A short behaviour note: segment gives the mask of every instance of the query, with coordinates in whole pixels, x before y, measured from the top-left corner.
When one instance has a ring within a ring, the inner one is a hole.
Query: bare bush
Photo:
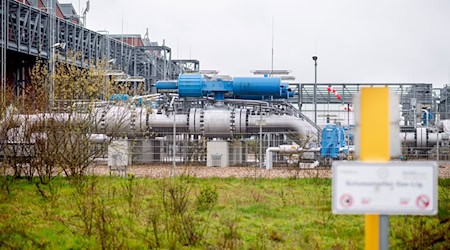
[[[20,96],[15,96],[12,90],[8,91],[7,98],[0,105],[0,150],[2,173],[2,186],[7,193],[9,192],[7,184],[11,181],[5,176],[12,175],[14,179],[26,177],[30,182],[36,177],[38,191],[46,198],[55,190],[41,185],[47,185],[56,177],[62,175],[74,178],[84,177],[88,168],[97,157],[103,156],[112,140],[117,134],[121,121],[116,122],[117,126],[109,125],[108,129],[110,134],[102,142],[94,141],[93,137],[98,131],[98,104],[113,93],[129,93],[128,86],[119,85],[112,79],[106,76],[106,64],[101,61],[96,64],[90,63],[90,68],[82,68],[75,64],[77,56],[73,53],[65,63],[57,62],[53,73],[49,74],[47,64],[38,59],[29,72],[30,82]],[[124,119],[122,114],[118,114],[116,119]],[[54,89],[51,94],[50,89]]]

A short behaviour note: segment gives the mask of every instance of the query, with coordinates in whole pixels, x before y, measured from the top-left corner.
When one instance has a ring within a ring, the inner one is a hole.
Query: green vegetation
[[[331,215],[331,180],[314,178],[308,179],[222,179],[216,178],[202,179],[185,176],[172,179],[160,179],[104,177],[91,176],[77,179],[55,178],[48,184],[38,184],[38,180],[12,179],[2,177],[0,213],[0,248],[74,248],[149,248],[178,249],[183,248],[210,249],[359,249],[363,247],[364,233],[363,216]],[[450,249],[450,241],[448,233],[450,228],[450,179],[440,179],[439,184],[439,215],[434,217],[391,216],[391,249]]]

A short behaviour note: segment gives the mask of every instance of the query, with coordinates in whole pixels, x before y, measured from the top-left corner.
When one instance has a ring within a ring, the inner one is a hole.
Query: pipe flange
[[[245,125],[247,129],[249,126],[249,113],[247,109],[245,120]]]
[[[204,122],[204,109],[201,109],[200,112],[200,123],[199,125],[201,134],[204,135],[205,135]]]
[[[149,119],[150,119],[149,111],[147,109],[145,120],[145,124],[146,128],[145,131],[145,135],[146,137],[150,137],[151,133],[151,129],[152,129],[150,125]]]
[[[234,136],[235,132],[235,109],[233,108],[230,113],[230,132],[231,136]]]
[[[136,108],[133,104],[131,107],[130,118],[130,129],[132,134],[136,133],[135,132],[136,126]]]
[[[100,128],[99,126],[100,131],[103,131],[101,132],[106,133],[106,113],[107,113],[106,109],[102,109],[101,112],[101,114],[99,124]]]
[[[186,124],[189,129],[190,116],[190,112],[187,112],[187,115]]]

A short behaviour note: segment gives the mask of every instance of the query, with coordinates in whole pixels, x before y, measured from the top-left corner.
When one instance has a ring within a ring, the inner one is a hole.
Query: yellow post
[[[389,89],[385,87],[383,88],[365,88],[361,90],[360,109],[360,160],[367,162],[386,162],[390,160],[390,126],[389,122],[390,118],[389,113]],[[365,215],[365,249],[367,250],[372,249],[377,250],[380,248],[379,241],[379,215]]]

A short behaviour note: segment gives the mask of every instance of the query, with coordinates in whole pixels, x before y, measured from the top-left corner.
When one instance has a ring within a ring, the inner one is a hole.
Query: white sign
[[[402,215],[436,215],[438,206],[437,199],[437,165],[432,162],[427,162],[400,162],[378,163],[348,162],[334,162],[332,168],[332,205],[333,213],[340,214],[376,214],[389,215],[393,214]]]

